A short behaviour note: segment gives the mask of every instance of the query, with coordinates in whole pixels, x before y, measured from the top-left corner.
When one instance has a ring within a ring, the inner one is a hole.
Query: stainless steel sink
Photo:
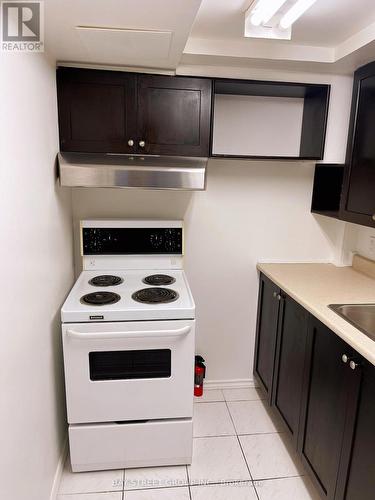
[[[375,304],[330,304],[328,307],[361,331],[374,341],[375,339]]]

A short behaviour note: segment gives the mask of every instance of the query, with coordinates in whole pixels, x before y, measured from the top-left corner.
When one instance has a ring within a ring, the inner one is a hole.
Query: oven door
[[[62,328],[68,423],[75,423],[127,421],[172,418],[192,417],[194,369],[194,350],[195,324],[194,320],[168,321],[93,323],[63,324]]]

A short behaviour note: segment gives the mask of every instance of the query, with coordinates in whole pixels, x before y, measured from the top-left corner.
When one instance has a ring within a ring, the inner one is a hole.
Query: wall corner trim
[[[57,500],[58,494],[63,472],[66,459],[68,451],[68,434],[66,434],[63,444],[55,473],[51,491],[49,500]]]

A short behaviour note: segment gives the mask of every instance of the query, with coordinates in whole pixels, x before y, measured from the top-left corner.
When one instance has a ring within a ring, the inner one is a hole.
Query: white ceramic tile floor
[[[90,493],[121,491],[123,490],[124,470],[115,470],[92,472],[72,473],[69,458],[68,456],[64,469],[60,486],[59,493],[67,495],[67,494]]]
[[[217,485],[193,486],[191,488],[191,492],[192,500],[258,500],[253,486],[251,482],[243,482],[245,483],[240,483]]]
[[[188,487],[177,487],[175,488],[165,488],[140,490],[126,491],[124,495],[124,500],[190,500],[189,489]]]
[[[235,481],[242,481],[251,479],[238,440],[236,436],[223,436],[219,437],[195,438],[193,444],[193,458],[192,465],[188,467],[189,480],[190,484],[204,485],[210,483],[217,483]]]
[[[158,467],[83,473],[71,473],[69,456],[65,467],[57,500],[272,500],[318,500],[317,494],[307,477],[300,477],[304,473],[293,451],[274,420],[255,388],[241,389],[206,390],[204,399],[195,400],[194,433],[195,437],[193,443],[193,461],[191,466]]]
[[[299,476],[304,473],[298,462],[296,453],[284,442],[282,434],[274,433],[272,434],[259,434],[240,436],[240,442],[253,479],[255,480],[284,477]]]
[[[222,436],[229,435],[236,435],[236,434],[227,406],[225,402],[206,402],[208,403],[194,405],[193,430],[194,437]]]
[[[153,488],[174,487],[184,486],[188,484],[187,470],[186,466],[174,466],[170,467],[137,468],[125,470],[124,490],[129,490]]]
[[[289,500],[293,499],[298,500],[320,500],[320,498],[309,480],[305,477],[294,477],[292,478],[285,478],[255,482],[255,487],[258,494],[259,500]]]
[[[266,407],[266,403],[260,400],[254,401],[233,401],[227,403],[229,411],[233,420],[237,434],[257,434],[278,432],[280,428],[276,421],[273,418]]]
[[[223,394],[226,401],[237,401],[256,400],[265,399],[265,397],[259,388],[252,387],[248,388],[228,389],[223,389]]]
[[[194,397],[194,401],[195,403],[208,402],[213,402],[224,401],[224,396],[222,390],[218,389],[207,389],[209,390],[204,390],[203,395],[199,397]]]
[[[57,495],[57,500],[122,500],[123,493],[121,492],[98,493],[77,494],[61,495]]]

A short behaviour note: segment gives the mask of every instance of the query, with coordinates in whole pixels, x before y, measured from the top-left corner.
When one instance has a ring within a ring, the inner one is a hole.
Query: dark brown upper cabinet
[[[341,212],[340,216],[344,220],[368,226],[375,226],[375,142],[374,138],[375,122],[375,61],[357,70],[354,75],[354,80],[351,115],[346,158],[346,166],[344,179]]]
[[[209,152],[211,102],[211,80],[207,79],[153,75],[142,75],[134,73],[68,68],[58,68],[57,76],[60,142],[60,151],[85,152],[152,154],[190,156],[208,156]]]
[[[207,79],[148,75],[138,76],[138,126],[140,142],[145,153],[150,154],[196,156],[208,156],[209,151],[211,101],[211,81]]]
[[[323,158],[325,141],[330,92],[330,85],[248,80],[214,79],[214,108],[211,156],[216,157],[254,159],[301,160],[317,160]]]
[[[57,68],[58,105],[59,117],[60,147],[61,151],[80,152],[94,152],[130,153],[134,152],[134,147],[130,145],[132,140],[135,145],[137,135],[136,124],[136,75],[120,72],[89,70],[69,68]]]
[[[315,166],[315,172],[312,198],[311,211],[313,213],[339,219],[340,217],[340,206],[342,198],[342,191],[344,172],[344,164],[326,164],[322,163]]]

